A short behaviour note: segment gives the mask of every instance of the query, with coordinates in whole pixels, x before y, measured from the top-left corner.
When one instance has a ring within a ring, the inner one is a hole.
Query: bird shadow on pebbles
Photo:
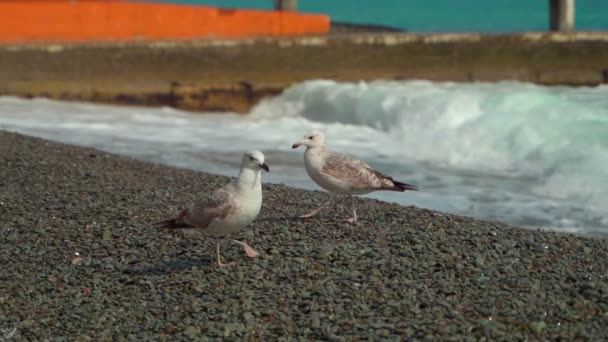
[[[288,216],[272,216],[260,217],[256,219],[256,222],[259,223],[265,222],[270,223],[282,223],[302,221],[303,220],[296,215],[290,215]]]
[[[214,258],[210,256],[203,256],[205,257],[200,257],[184,259],[175,259],[159,262],[161,263],[146,265],[133,265],[125,270],[124,272],[131,275],[142,274],[148,275],[155,274],[164,274],[178,272],[190,269],[194,267],[205,267],[214,265]]]

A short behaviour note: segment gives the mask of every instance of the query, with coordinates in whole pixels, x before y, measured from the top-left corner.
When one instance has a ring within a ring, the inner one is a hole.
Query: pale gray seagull
[[[300,146],[306,146],[304,157],[305,167],[309,176],[321,187],[330,192],[341,195],[360,195],[382,190],[396,191],[403,192],[407,190],[417,190],[416,186],[396,181],[392,178],[373,168],[364,162],[347,155],[329,150],[326,146],[324,133],[319,130],[310,130],[300,141],[293,144],[292,148],[296,149]],[[352,223],[357,222],[357,216],[354,197],[351,197],[352,211],[352,217],[345,221]],[[300,216],[300,218],[308,218],[314,216],[332,201],[329,200],[315,210],[307,214]]]
[[[216,247],[217,263],[220,267],[234,265],[235,262],[223,263],[220,254],[220,237],[236,232],[253,222],[260,211],[262,202],[261,170],[269,171],[269,167],[265,163],[264,154],[256,149],[245,153],[242,159],[241,168],[238,178],[208,194],[203,194],[175,218],[153,224],[157,228],[165,228],[174,229],[181,228],[192,229],[204,235],[216,237]],[[242,246],[248,257],[255,257],[259,254],[244,241],[231,240]]]

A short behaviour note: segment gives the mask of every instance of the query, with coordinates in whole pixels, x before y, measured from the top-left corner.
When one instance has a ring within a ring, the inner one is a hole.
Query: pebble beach
[[[257,341],[284,340],[608,340],[608,239],[520,228],[370,199],[357,198],[358,223],[350,226],[342,221],[348,216],[348,202],[327,208],[318,219],[300,220],[295,216],[312,210],[331,196],[325,192],[300,190],[277,184],[265,184],[262,212],[252,226],[233,237],[247,241],[261,256],[249,260],[238,245],[223,240],[222,255],[228,261],[237,261],[237,266],[219,269],[214,260],[214,239],[177,231],[156,231],[150,224],[173,216],[200,194],[225,184],[229,178],[134,160],[88,148],[65,145],[7,132],[0,134],[0,340],[215,340],[220,339]],[[266,160],[272,172],[272,158]]]

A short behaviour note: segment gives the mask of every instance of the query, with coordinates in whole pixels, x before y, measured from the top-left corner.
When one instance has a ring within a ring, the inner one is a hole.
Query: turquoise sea
[[[303,12],[312,12],[329,14],[334,21],[366,24],[386,25],[414,32],[448,32],[452,31],[493,33],[531,31],[544,31],[548,29],[548,0],[425,0],[410,0],[406,1],[392,0],[299,0],[299,10]],[[576,0],[576,30],[608,30],[608,0]],[[270,9],[274,6],[274,0],[153,0],[159,2],[166,2],[227,7]]]

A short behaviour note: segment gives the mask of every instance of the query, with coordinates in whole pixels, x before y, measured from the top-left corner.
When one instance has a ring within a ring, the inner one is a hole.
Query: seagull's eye
[[[309,136],[308,139],[313,140],[314,138],[314,136]]]
[[[254,161],[256,159],[252,156],[250,156],[249,159],[250,161]]]

